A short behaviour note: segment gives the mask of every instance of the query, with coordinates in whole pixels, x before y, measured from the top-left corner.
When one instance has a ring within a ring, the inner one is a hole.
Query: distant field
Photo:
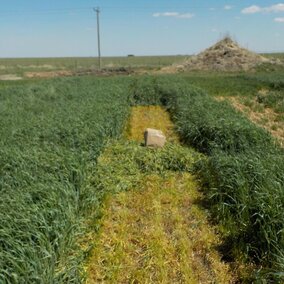
[[[13,74],[22,76],[26,72],[36,72],[69,70],[74,71],[79,70],[94,69],[98,68],[98,59],[95,57],[74,57],[70,58],[7,58],[9,59],[0,58],[0,75]],[[103,67],[108,68],[115,68],[124,67],[136,69],[142,68],[145,69],[158,69],[162,67],[171,65],[174,63],[180,63],[190,57],[190,55],[177,55],[175,56],[154,56],[112,57],[104,57],[102,60]],[[270,53],[268,54],[262,54],[264,56],[284,59],[284,53]]]
[[[73,58],[28,58],[0,59],[0,74],[17,74],[21,75],[25,72],[35,71],[44,71],[67,70],[75,70],[97,68],[98,66],[98,59],[95,57],[75,57]],[[104,57],[102,60],[103,67],[110,68],[122,67],[141,68],[158,68],[176,63],[181,62],[190,56],[183,56],[179,55],[177,56],[151,56],[117,57]]]
[[[270,57],[275,58],[284,59],[284,53],[265,53],[261,55],[263,55],[264,56],[269,57],[272,58]]]

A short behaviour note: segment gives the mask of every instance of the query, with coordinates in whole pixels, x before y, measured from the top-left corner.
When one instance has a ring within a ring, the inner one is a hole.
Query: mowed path
[[[169,171],[166,175],[155,173],[141,176],[139,181],[135,181],[136,186],[132,189],[111,194],[107,197],[103,208],[100,231],[95,242],[94,249],[87,265],[87,283],[221,283],[233,283],[233,279],[226,264],[222,262],[216,248],[220,242],[214,228],[209,225],[205,211],[199,206],[202,195],[198,190],[198,184],[190,173]],[[143,142],[143,131],[148,127],[162,129],[172,143],[178,143],[178,139],[174,132],[168,113],[161,107],[133,107],[127,135],[128,140]],[[107,152],[113,149],[109,149],[102,155],[101,162],[109,160]],[[104,178],[108,179],[108,172]],[[144,147],[137,143],[138,147]]]

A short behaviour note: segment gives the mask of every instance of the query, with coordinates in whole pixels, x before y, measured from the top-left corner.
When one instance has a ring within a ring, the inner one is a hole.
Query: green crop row
[[[182,77],[191,85],[201,88],[207,92],[214,96],[225,97],[235,96],[250,99],[255,99],[266,107],[271,108],[278,113],[284,113],[284,89],[283,70],[277,72],[249,74],[220,74],[201,72],[184,74],[180,75]]]
[[[89,182],[95,171],[97,158],[108,139],[120,135],[129,112],[129,106],[126,95],[127,87],[123,80],[114,79],[75,78],[46,81],[35,85],[25,85],[19,87],[0,89],[0,195],[0,283],[79,283],[81,276],[78,268],[84,256],[77,253],[76,245],[84,233],[84,213],[87,205],[94,206],[99,202],[99,193]]]
[[[118,78],[95,79],[90,77],[53,80],[13,87],[5,85],[0,91],[0,194],[0,283],[78,283],[81,279],[80,265],[84,256],[78,248],[78,242],[84,235],[87,208],[98,208],[103,194],[97,187],[93,180],[96,170],[96,161],[108,139],[119,137],[128,116],[129,105],[142,105],[161,104],[168,108],[184,143],[192,146],[209,157],[195,163],[195,170],[203,183],[212,213],[223,226],[228,245],[227,254],[235,256],[234,251],[242,252],[249,262],[253,260],[261,269],[257,270],[255,278],[275,282],[283,280],[284,262],[284,231],[283,227],[284,213],[284,166],[283,151],[266,131],[256,126],[225,102],[218,102],[201,90],[192,86],[193,81],[184,76],[166,76],[152,78],[142,77],[138,79]],[[167,163],[167,159],[179,168],[181,161],[169,159],[168,153],[158,157]],[[246,91],[257,90],[259,85],[253,81]],[[214,88],[219,88],[227,83],[221,79]],[[228,78],[232,88],[237,84],[237,80]],[[243,84],[251,79],[242,78]],[[177,157],[184,155],[181,150]],[[138,161],[143,167],[143,159]],[[212,83],[208,83],[209,90]]]
[[[276,143],[268,132],[252,123],[240,113],[236,111],[227,102],[219,102],[199,89],[194,88],[184,80],[173,77],[166,77],[162,79],[145,79],[141,82],[134,82],[137,87],[132,103],[149,104],[154,96],[152,103],[164,104],[169,110],[176,124],[176,128],[184,143],[193,146],[200,151],[208,155],[208,159],[204,159],[196,164],[196,172],[203,183],[211,210],[217,221],[223,226],[228,246],[226,250],[227,256],[236,256],[233,251],[241,252],[247,261],[254,261],[260,268],[252,278],[276,282],[284,280],[284,186],[284,151]],[[147,93],[151,94],[151,98],[147,97]],[[149,93],[151,84],[152,88]]]
[[[251,75],[246,75],[247,80],[252,81],[263,83],[267,85],[269,87],[274,90],[283,90],[284,87],[283,70],[282,71],[267,73],[262,73]]]

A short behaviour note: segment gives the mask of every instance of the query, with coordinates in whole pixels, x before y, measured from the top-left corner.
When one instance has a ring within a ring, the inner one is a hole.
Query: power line
[[[163,10],[168,9],[173,10],[186,9],[207,8],[209,9],[212,6],[202,5],[185,5],[181,6],[176,5],[172,6],[158,6],[160,7],[152,6],[102,6],[110,11],[113,9],[117,11],[115,12],[126,11],[133,11],[138,12],[148,10]],[[19,14],[40,13],[38,14],[45,13],[54,13],[78,11],[89,11],[93,8],[91,7],[77,7],[71,8],[62,8],[50,9],[28,10],[12,10],[0,11],[0,14]]]
[[[49,9],[31,10],[12,10],[0,11],[0,14],[4,15],[5,14],[27,14],[31,13],[35,14],[50,13],[59,13],[70,12],[91,11],[92,7],[84,7],[80,8],[71,8],[53,9]]]

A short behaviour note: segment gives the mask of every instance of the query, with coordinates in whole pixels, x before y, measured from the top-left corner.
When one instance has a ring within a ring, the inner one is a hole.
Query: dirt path
[[[120,141],[110,145],[100,159],[98,167],[98,177],[101,181],[101,189],[108,189],[110,193],[106,199],[102,214],[100,234],[96,238],[93,251],[86,268],[88,284],[93,283],[234,283],[233,278],[227,265],[222,262],[216,248],[219,244],[219,240],[215,230],[208,222],[206,213],[199,204],[202,199],[202,195],[198,190],[198,184],[190,173],[191,162],[201,157],[198,153],[179,145],[177,137],[174,133],[172,124],[167,113],[160,107],[134,107],[132,113],[127,136],[129,141]],[[168,145],[162,150],[147,149],[141,146],[144,131],[146,127],[160,128],[170,137]],[[189,169],[183,172],[176,170],[180,167]]]

